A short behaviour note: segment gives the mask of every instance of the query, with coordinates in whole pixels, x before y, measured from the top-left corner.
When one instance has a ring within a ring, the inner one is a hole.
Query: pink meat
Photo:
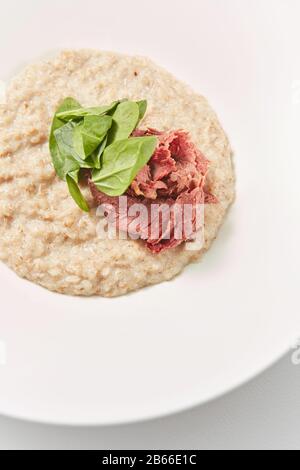
[[[89,180],[91,192],[97,204],[104,206],[107,210],[105,214],[109,217],[112,213],[116,215],[116,222],[118,229],[124,231],[131,235],[137,232],[139,238],[145,241],[147,247],[154,253],[160,253],[168,249],[177,247],[184,242],[192,239],[199,228],[197,224],[196,212],[198,204],[214,204],[218,202],[216,198],[206,190],[206,177],[209,167],[209,162],[192,142],[187,132],[179,130],[168,132],[160,132],[154,129],[149,129],[145,131],[136,130],[133,135],[137,137],[149,135],[154,135],[158,137],[159,143],[148,165],[144,167],[133,182],[126,194],[127,198],[127,212],[121,209],[119,197],[110,197],[98,191],[94,184]],[[181,212],[177,214],[176,210],[184,205],[190,205],[193,211],[192,216],[192,223],[186,224]],[[130,209],[134,209],[136,204],[141,204],[148,214],[147,219],[142,219],[138,215],[130,216]],[[171,213],[167,227],[163,222],[163,214]],[[178,239],[177,231],[178,227],[182,227],[182,237]],[[154,210],[156,217],[150,217]]]

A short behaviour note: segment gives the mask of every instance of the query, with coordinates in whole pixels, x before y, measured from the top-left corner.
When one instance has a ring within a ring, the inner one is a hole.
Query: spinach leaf
[[[70,174],[66,175],[66,179],[70,194],[80,209],[84,211],[85,212],[89,212],[89,207],[86,201],[81,192],[77,183],[73,178]]]
[[[53,164],[57,174],[61,179],[65,179],[66,170],[68,170],[68,166],[70,166],[71,171],[74,166],[73,162],[68,162],[68,164],[65,164],[64,157],[60,153],[59,149],[54,133],[63,126],[65,123],[57,117],[56,113],[55,115],[52,124],[49,141],[49,146],[50,152],[52,159]],[[77,101],[72,98],[66,98],[63,102],[59,107],[57,111],[60,112],[64,112],[69,110],[73,110],[81,106]]]
[[[74,129],[74,134],[73,139],[75,152],[79,155],[81,159],[85,160],[91,155],[92,155],[99,146],[103,141],[112,125],[112,117],[103,115],[105,116],[89,116],[85,117],[83,122]]]
[[[80,163],[74,157],[73,141],[73,137],[74,125],[70,123],[61,127],[54,132],[54,135],[58,151],[59,159],[57,160],[55,168],[58,175],[61,179],[65,180],[67,174],[76,170],[80,168]]]
[[[83,160],[77,152],[74,147],[74,133],[79,125],[71,121],[66,124],[55,131],[54,134],[60,155],[61,159],[61,166],[59,167],[59,171],[62,176],[62,179],[65,179],[66,174],[70,173],[78,168],[91,168],[94,166],[89,163]]]
[[[107,145],[108,137],[107,135],[99,147],[86,161],[90,163],[94,168],[99,169],[101,168],[101,157]]]
[[[154,152],[157,142],[157,137],[148,137],[130,138],[131,134],[145,115],[147,108],[147,101],[132,102],[128,100],[116,101],[107,106],[84,108],[73,98],[66,98],[59,107],[53,119],[49,141],[49,147],[54,167],[58,176],[67,182],[70,194],[78,206],[84,211],[89,212],[88,205],[78,186],[80,170],[84,168],[92,169],[93,180],[99,190],[111,196],[119,196],[124,194],[140,170],[147,164]]]
[[[141,122],[145,115],[147,110],[148,105],[147,100],[143,100],[138,102],[137,103],[139,107],[139,118],[137,126],[140,122]]]
[[[157,145],[157,137],[139,137],[116,141],[106,148],[102,157],[102,166],[100,170],[93,170],[92,175],[92,179],[98,190],[110,196],[120,196],[125,193],[141,169],[148,163],[154,152]]]
[[[76,169],[78,170],[75,170],[69,173],[68,175],[72,177],[74,181],[76,181],[78,184],[79,180],[80,169]]]
[[[129,137],[132,133],[136,127],[138,123],[140,114],[140,110],[139,105],[135,102],[130,101],[126,101],[119,104],[113,114],[113,122],[108,141],[109,144],[119,140],[123,140]]]
[[[106,106],[97,107],[85,108],[80,107],[76,109],[71,109],[60,112],[57,113],[57,117],[62,120],[67,122],[71,120],[80,120],[87,116],[101,116],[115,110],[119,103],[119,101],[116,101]]]

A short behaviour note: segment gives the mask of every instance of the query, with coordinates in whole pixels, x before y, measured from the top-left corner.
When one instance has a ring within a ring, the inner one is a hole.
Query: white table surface
[[[22,422],[0,416],[0,449],[32,449],[39,450],[72,449],[76,450],[89,449],[101,450],[158,449],[198,449],[202,450],[229,449],[285,449],[283,450],[300,449],[300,434],[299,430],[300,414],[300,366],[293,365],[291,359],[292,351],[286,357],[252,382],[212,403],[184,413],[159,420],[120,427],[80,428],[55,427]]]

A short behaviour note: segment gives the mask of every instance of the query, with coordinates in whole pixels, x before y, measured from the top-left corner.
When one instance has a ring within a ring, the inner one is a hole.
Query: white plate
[[[6,346],[6,365],[0,366],[0,412],[42,422],[77,424],[104,424],[121,423],[164,415],[205,402],[237,386],[264,369],[287,350],[300,331],[299,304],[296,292],[299,266],[299,161],[300,83],[298,19],[300,12],[298,0],[156,1],[131,0],[115,2],[53,0],[49,2],[11,0],[1,7],[0,42],[7,46],[0,51],[0,75],[4,80],[24,64],[62,47],[94,47],[148,55],[207,96],[218,113],[234,147],[237,178],[237,200],[215,244],[202,262],[189,268],[173,282],[157,286],[120,299],[80,299],[56,295],[18,278],[4,266],[0,267],[1,302],[0,351]]]

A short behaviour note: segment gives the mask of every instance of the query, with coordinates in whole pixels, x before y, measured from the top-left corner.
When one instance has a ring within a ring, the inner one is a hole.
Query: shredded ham
[[[129,234],[138,232],[140,239],[144,240],[148,248],[154,253],[160,253],[168,249],[177,247],[184,242],[192,239],[198,229],[196,213],[197,206],[201,204],[214,204],[218,202],[215,196],[209,193],[206,188],[206,178],[210,163],[192,142],[187,132],[181,130],[166,132],[160,132],[151,128],[145,131],[137,130],[132,134],[136,137],[153,135],[158,137],[159,143],[149,163],[139,173],[126,193],[127,199],[127,213],[121,210],[119,197],[110,197],[98,191],[95,185],[89,180],[91,192],[97,204],[107,208],[107,216],[113,207],[117,218],[116,222],[119,229]],[[155,204],[161,212],[168,211],[173,207],[182,207],[189,204],[193,208],[191,224],[186,224],[171,211],[171,217],[167,228],[162,222],[163,218],[158,210],[158,217],[149,217]],[[130,208],[136,204],[141,204],[146,209],[149,216],[146,223],[140,223],[138,216],[130,217]],[[176,232],[179,224],[183,224],[182,238],[178,239]]]

